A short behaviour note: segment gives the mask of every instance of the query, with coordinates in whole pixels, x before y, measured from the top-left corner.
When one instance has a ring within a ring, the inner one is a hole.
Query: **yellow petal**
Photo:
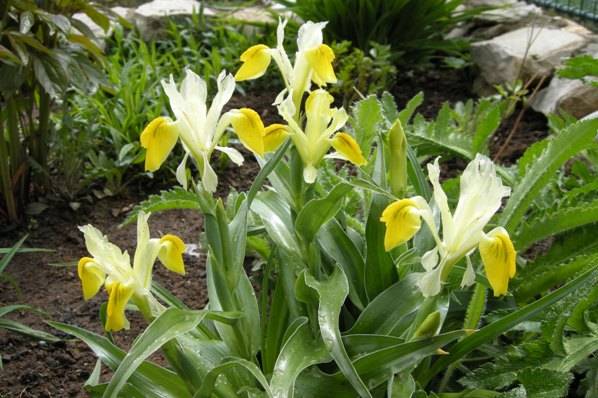
[[[389,251],[399,245],[407,241],[413,237],[421,227],[421,221],[418,208],[412,199],[402,199],[394,202],[387,206],[383,212],[380,220],[386,224],[386,229],[384,242],[386,251]]]
[[[145,171],[154,171],[158,170],[169,154],[172,150],[176,143],[178,138],[178,131],[176,126],[169,117],[158,117],[151,121],[145,128],[141,134],[140,139],[142,147],[146,149],[145,166]]]
[[[124,328],[128,328],[129,324],[128,320],[126,319],[125,312],[126,305],[132,296],[135,289],[131,285],[117,282],[114,282],[106,286],[109,293],[109,297],[106,315],[107,317],[105,327],[105,331],[118,331]]]
[[[87,257],[82,257],[78,263],[78,275],[81,281],[84,299],[88,300],[96,295],[104,282],[105,278],[105,274],[94,260],[93,258]]]
[[[264,147],[264,152],[270,152],[274,151],[281,145],[288,134],[287,126],[280,124],[272,124],[265,128],[263,137]]]
[[[324,86],[328,83],[336,83],[337,79],[334,72],[332,62],[335,57],[333,50],[329,46],[322,44],[316,48],[306,51],[306,57],[313,71],[312,78],[314,83],[320,86]]]
[[[341,132],[336,134],[332,140],[332,146],[347,159],[354,164],[358,166],[362,166],[367,164],[367,160],[363,156],[361,149],[353,137],[346,133]]]
[[[240,58],[243,63],[239,70],[236,72],[235,78],[237,81],[241,81],[259,78],[265,73],[271,61],[271,57],[268,47],[262,44],[258,44],[249,48],[242,54]]]
[[[479,249],[484,266],[487,278],[494,292],[495,297],[506,294],[508,290],[509,279],[515,276],[516,270],[516,252],[507,231],[503,227],[498,227],[493,230],[482,238],[479,245]]]
[[[174,235],[168,234],[159,239],[161,247],[158,256],[163,265],[169,270],[182,275],[186,274],[183,259],[183,254],[185,250],[185,245],[181,238]]]
[[[259,115],[253,110],[249,108],[242,108],[235,112],[231,120],[235,132],[245,147],[258,155],[263,156],[265,150],[264,147],[264,125]]]

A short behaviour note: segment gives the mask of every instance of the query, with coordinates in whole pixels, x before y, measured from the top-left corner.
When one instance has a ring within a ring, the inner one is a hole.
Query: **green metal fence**
[[[598,0],[527,0],[530,2],[544,7],[548,7],[560,11],[577,16],[581,18],[594,21],[598,21]]]

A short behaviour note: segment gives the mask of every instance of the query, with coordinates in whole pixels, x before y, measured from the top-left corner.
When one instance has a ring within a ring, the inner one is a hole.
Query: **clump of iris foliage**
[[[190,67],[160,81],[172,114],[145,111],[147,122],[140,135],[146,171],[161,169],[180,142],[185,156],[175,170],[178,186],[142,202],[128,220],[137,220],[137,246],[132,259],[92,225],[81,226],[89,255],[80,259],[78,269],[85,300],[106,290],[108,300],[100,318],[108,335],[128,327],[127,311],[139,311],[148,325],[126,353],[108,338],[71,325],[52,323],[55,328],[84,340],[98,357],[98,367],[86,385],[92,396],[197,397],[538,397],[591,396],[596,390],[596,373],[592,355],[597,347],[596,225],[598,218],[595,151],[598,120],[576,121],[552,117],[553,135],[531,146],[513,170],[497,166],[486,156],[488,137],[495,131],[506,109],[500,100],[487,100],[445,107],[434,122],[413,115],[423,97],[417,96],[400,111],[390,95],[371,96],[350,105],[350,111],[335,105],[329,90],[337,81],[334,51],[322,41],[325,23],[305,22],[298,31],[296,52],[286,51],[284,37],[286,21],[279,22],[275,43],[253,45],[240,54],[241,65],[234,75],[222,70],[204,79]],[[204,309],[190,309],[165,289],[152,285],[152,269],[156,260],[183,278],[185,242],[171,232],[153,239],[147,223],[151,212],[188,208],[202,213],[209,302]],[[255,110],[245,107],[222,111],[237,87],[259,78],[275,66],[281,74],[282,91],[272,97],[282,122],[265,125]],[[255,156],[261,168],[247,192],[232,193],[224,200],[214,195],[219,182],[210,160],[219,152],[241,167],[245,157],[224,138],[232,134]],[[464,158],[468,164],[458,180],[441,184],[442,169],[438,154]],[[529,262],[520,254],[552,235],[553,247]],[[263,262],[260,274],[251,275],[244,269],[249,250]],[[160,349],[169,364],[164,367],[153,363],[148,358]],[[114,371],[108,383],[98,380],[102,365]],[[563,174],[559,170],[574,157],[575,173]]]

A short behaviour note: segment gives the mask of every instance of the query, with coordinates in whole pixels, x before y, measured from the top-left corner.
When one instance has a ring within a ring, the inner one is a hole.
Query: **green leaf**
[[[385,250],[384,245],[385,225],[380,220],[382,213],[389,202],[387,198],[377,194],[373,198],[367,220],[366,225],[366,244],[365,283],[367,296],[371,301],[379,294],[396,281],[397,277],[396,272],[392,258]]]
[[[0,318],[0,329],[3,329],[11,331],[33,338],[47,341],[52,342],[56,342],[61,340],[54,335],[38,330],[34,329],[28,326],[16,321],[9,319],[4,318]]]
[[[342,208],[343,199],[346,194],[352,190],[352,185],[344,183],[339,183],[330,191],[326,197],[319,199],[312,199],[300,210],[295,221],[295,228],[298,234],[307,242],[311,242],[315,239],[316,235],[322,226],[335,217],[335,216]]]
[[[329,362],[331,359],[327,349],[324,345],[321,340],[314,339],[310,332],[307,318],[298,318],[296,322],[289,327],[288,337],[280,352],[276,362],[270,383],[273,398],[292,398],[294,394],[294,388],[297,377],[308,367],[321,363]]]
[[[340,265],[348,279],[349,285],[349,297],[358,309],[363,310],[367,299],[364,288],[364,278],[365,262],[361,253],[349,236],[336,220],[332,220],[321,229],[318,235],[318,242],[325,253]]]
[[[352,109],[352,123],[357,141],[362,151],[366,157],[370,153],[372,142],[377,132],[377,130],[382,119],[382,109],[380,104],[375,95],[371,95],[366,98],[355,103]]]
[[[557,372],[545,369],[533,368],[527,368],[518,375],[519,380],[525,388],[528,398],[559,398],[567,396],[569,385],[572,380],[572,375],[569,373]]]
[[[568,59],[562,69],[558,70],[557,74],[561,77],[572,79],[579,79],[591,76],[598,76],[598,59],[588,53],[584,55],[581,55]]]
[[[411,274],[404,279],[392,285],[372,300],[361,314],[353,326],[347,333],[350,334],[377,334],[395,336],[401,336],[411,325],[419,308],[423,302],[423,297],[419,289],[416,284],[417,278],[415,275]],[[396,299],[400,296],[400,300]]]
[[[534,243],[544,239],[548,237],[557,235],[561,233],[584,225],[598,222],[598,198],[590,202],[583,202],[576,205],[560,207],[545,214],[539,219],[526,219],[521,228],[515,235],[514,242],[517,249],[523,251]]]
[[[466,337],[451,348],[450,355],[442,358],[438,359],[420,379],[421,385],[427,385],[431,378],[441,371],[444,370],[452,363],[459,360],[469,353],[478,348],[479,346],[488,342],[520,323],[529,319],[543,310],[554,304],[587,282],[596,270],[590,269],[565,285],[536,301],[523,307],[496,321],[489,324],[471,335]]]
[[[299,245],[296,239],[289,206],[276,192],[270,191],[258,193],[252,207],[252,211],[259,215],[264,223],[269,236],[277,245],[284,248],[290,252],[296,254],[300,257],[300,252]]]
[[[182,310],[174,308],[169,308],[159,315],[135,341],[127,354],[117,368],[104,394],[104,398],[115,398],[127,381],[140,365],[152,354],[166,343],[171,340],[196,328],[205,316],[205,311],[196,311]]]
[[[210,398],[220,375],[230,370],[237,369],[249,372],[260,384],[266,393],[268,397],[273,397],[267,380],[259,368],[253,363],[237,357],[237,359],[228,360],[222,364],[215,367],[208,373],[204,379],[201,387],[194,396],[194,398]],[[248,388],[253,386],[244,386]]]
[[[508,230],[512,231],[516,230],[523,217],[536,197],[562,165],[570,158],[590,145],[595,139],[598,129],[598,118],[593,120],[581,121],[571,125],[551,140],[540,155],[536,157],[535,161],[515,187],[500,217],[499,224],[503,225]]]
[[[134,208],[123,223],[124,226],[136,220],[137,215],[140,211],[149,212],[157,212],[176,209],[187,209],[200,210],[200,201],[197,194],[185,190],[181,187],[176,187],[167,191],[161,191],[160,194],[152,195],[146,200],[142,202]]]
[[[178,375],[169,370],[163,368],[149,362],[143,362],[131,376],[129,382],[147,397],[160,398],[191,398],[191,395]],[[58,330],[76,337],[83,341],[96,355],[104,364],[114,371],[122,361],[126,353],[112,343],[106,338],[93,333],[78,327],[56,322],[47,322],[53,327]]]
[[[408,123],[418,107],[423,103],[424,97],[424,92],[420,91],[413,97],[409,100],[406,106],[403,110],[399,112],[398,116],[403,126],[407,126]],[[395,119],[388,121],[392,123]]]
[[[318,309],[318,320],[322,337],[324,344],[328,350],[343,374],[361,397],[371,398],[371,394],[366,386],[359,376],[348,355],[343,344],[339,328],[339,321],[341,309],[349,291],[349,287],[347,279],[342,270],[337,267],[332,274],[324,281],[318,281],[312,276],[304,272],[303,276],[305,284],[316,291],[319,298]]]
[[[84,4],[83,8],[83,12],[95,23],[99,26],[106,32],[110,29],[110,21],[108,17],[100,12],[98,9],[91,4]]]
[[[489,139],[500,126],[502,119],[500,104],[491,106],[490,110],[482,113],[477,121],[475,132],[473,137],[472,148],[472,153],[487,153],[488,149],[487,144]]]
[[[27,239],[28,235],[25,235],[4,255],[0,261],[0,275],[2,274],[16,253],[17,253],[24,242]]]

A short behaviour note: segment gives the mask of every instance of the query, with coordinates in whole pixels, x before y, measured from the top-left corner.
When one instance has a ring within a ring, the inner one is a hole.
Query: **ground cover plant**
[[[597,120],[580,121],[552,118],[553,135],[529,148],[517,166],[503,171],[486,156],[488,138],[496,129],[505,109],[501,100],[483,100],[445,108],[431,125],[413,116],[422,96],[417,96],[399,111],[390,95],[371,96],[351,105],[351,115],[326,91],[338,80],[332,65],[335,55],[322,39],[323,23],[306,22],[299,30],[296,54],[290,58],[284,46],[285,21],[280,22],[275,46],[254,45],[240,55],[242,64],[234,76],[223,71],[217,74],[215,88],[190,69],[165,77],[161,84],[170,104],[171,116],[151,115],[140,137],[146,171],[157,171],[180,141],[185,154],[175,173],[179,186],[143,201],[129,218],[137,223],[137,245],[132,259],[91,224],[81,227],[89,254],[79,260],[77,270],[85,300],[107,291],[108,298],[99,315],[107,337],[62,322],[51,325],[86,342],[101,361],[86,384],[91,396],[199,397],[286,396],[501,397],[566,396],[573,379],[585,378],[579,397],[595,389],[591,355],[595,350],[596,249],[592,223],[597,220],[594,182]],[[191,310],[167,290],[151,283],[155,260],[184,279],[183,240],[166,229],[160,238],[151,237],[148,221],[151,213],[182,208],[195,210],[203,216],[202,246],[207,250],[207,285],[209,304],[202,310]],[[253,109],[244,107],[223,111],[236,86],[262,76],[276,65],[285,88],[274,98],[281,122],[266,125]],[[224,200],[213,194],[221,183],[211,163],[213,154],[222,153],[241,166],[245,157],[223,139],[230,129],[261,166],[248,191],[231,193]],[[138,311],[149,325],[126,352],[113,343],[112,335],[128,327],[131,310]],[[463,157],[468,164],[459,179],[441,183],[438,155]],[[549,236],[556,236],[553,247],[527,264],[518,255]],[[258,280],[253,283],[246,268],[249,251],[259,264]],[[159,366],[147,359],[160,348],[169,366]],[[103,365],[114,371],[108,383],[98,377]],[[570,173],[559,172],[574,157]],[[533,359],[547,359],[540,368]]]

